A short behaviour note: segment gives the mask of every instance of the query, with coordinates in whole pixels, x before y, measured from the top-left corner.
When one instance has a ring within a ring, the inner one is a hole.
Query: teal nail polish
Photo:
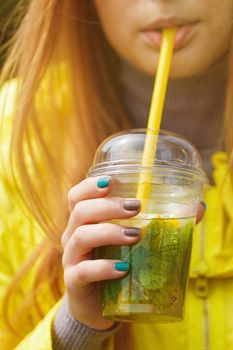
[[[115,269],[118,271],[128,271],[129,269],[129,263],[125,262],[119,262],[115,263]]]
[[[207,207],[207,206],[205,202],[202,201],[200,202],[202,206],[203,206],[206,211]]]
[[[105,188],[109,186],[110,182],[110,177],[104,177],[100,179],[99,179],[97,183],[97,187],[100,188]]]

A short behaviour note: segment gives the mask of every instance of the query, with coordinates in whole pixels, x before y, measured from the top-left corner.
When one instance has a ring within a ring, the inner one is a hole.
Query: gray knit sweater
[[[200,153],[203,161],[203,166],[209,177],[211,182],[213,181],[211,177],[212,167],[210,156],[213,152],[224,149],[224,145],[221,141],[221,129],[223,124],[224,104],[224,98],[226,89],[227,65],[228,56],[224,56],[204,73],[187,78],[177,79],[171,79],[169,82],[164,113],[161,128],[178,133],[186,137],[196,146]],[[53,332],[53,348],[56,350],[97,350],[101,348],[103,341],[120,328],[121,324],[117,323],[110,329],[103,331],[91,329],[82,324],[71,316],[68,311],[64,300],[55,318]],[[146,127],[154,79],[122,61],[120,75],[121,95],[122,101],[132,121],[135,128]]]

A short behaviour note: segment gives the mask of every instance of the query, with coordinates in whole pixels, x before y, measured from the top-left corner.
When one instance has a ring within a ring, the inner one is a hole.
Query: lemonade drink
[[[103,281],[103,315],[112,319],[131,322],[171,322],[180,320],[183,316],[183,309],[185,293],[188,277],[192,240],[192,232],[195,221],[195,217],[190,217],[174,219],[152,218],[150,214],[139,218],[134,218],[130,220],[114,220],[113,222],[121,225],[130,226],[141,227],[141,240],[134,247],[124,246],[120,247],[116,246],[109,246],[102,249],[102,257],[109,259],[119,259],[128,262],[130,266],[129,272],[124,278],[115,280]]]
[[[141,237],[139,242],[132,246],[107,246],[100,249],[100,258],[121,260],[129,263],[130,270],[123,278],[102,282],[103,316],[111,319],[129,322],[173,322],[181,320],[183,316],[185,294],[188,278],[192,240],[192,233],[195,223],[198,205],[203,196],[203,190],[208,182],[207,178],[202,168],[200,157],[194,146],[184,138],[172,133],[161,131],[158,138],[155,157],[150,165],[141,163],[147,131],[146,129],[134,129],[115,134],[103,141],[96,152],[93,165],[89,170],[88,176],[103,176],[110,175],[114,180],[109,196],[121,198],[137,198],[138,183],[143,179],[143,186],[149,186],[149,190],[144,193],[143,202],[145,204],[138,215],[127,220],[112,220],[112,222],[125,227],[141,227]]]

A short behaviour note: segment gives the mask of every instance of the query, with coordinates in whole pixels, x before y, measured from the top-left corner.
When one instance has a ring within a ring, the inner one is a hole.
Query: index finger
[[[97,198],[106,196],[110,191],[111,193],[113,183],[115,180],[109,176],[96,176],[94,177],[86,178],[76,185],[69,190],[68,195],[68,202],[70,211],[73,211],[72,210],[77,203],[78,202],[83,200]]]

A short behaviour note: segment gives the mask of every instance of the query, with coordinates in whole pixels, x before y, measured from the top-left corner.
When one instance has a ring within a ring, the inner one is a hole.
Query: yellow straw
[[[167,88],[167,84],[170,70],[172,54],[174,45],[176,29],[174,28],[168,28],[163,31],[162,43],[159,58],[158,66],[152,97],[147,127],[147,130],[142,160],[142,170],[139,181],[136,198],[141,200],[141,212],[146,211],[146,198],[149,198],[151,187],[152,173],[152,169],[147,174],[143,173],[143,166],[149,166],[153,165],[156,152],[156,149],[163,111],[165,97]]]

